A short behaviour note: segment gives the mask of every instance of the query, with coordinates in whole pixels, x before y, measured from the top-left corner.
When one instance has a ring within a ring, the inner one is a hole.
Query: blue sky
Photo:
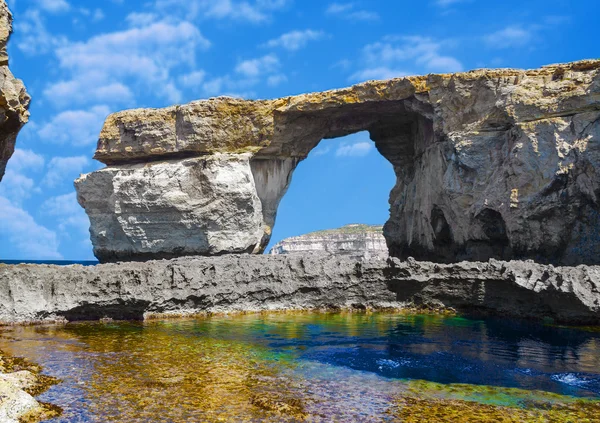
[[[89,221],[76,202],[72,181],[79,175],[103,167],[91,159],[102,122],[110,112],[137,107],[160,107],[218,95],[229,95],[247,98],[270,98],[346,86],[365,80],[434,72],[451,72],[483,67],[535,68],[545,64],[600,57],[598,34],[600,3],[596,0],[485,1],[481,0],[363,0],[334,2],[306,0],[9,0],[15,19],[15,31],[9,45],[12,72],[24,81],[32,97],[31,120],[18,137],[17,150],[0,185],[0,259],[93,259],[88,233]],[[387,197],[395,179],[390,165],[376,152],[367,134],[361,133],[341,139],[323,141],[298,168],[279,212],[273,240],[352,222],[383,223],[388,215]]]

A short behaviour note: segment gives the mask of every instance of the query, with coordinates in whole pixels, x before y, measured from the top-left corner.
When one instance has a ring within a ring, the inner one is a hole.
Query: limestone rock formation
[[[393,259],[357,260],[347,256],[319,254],[267,255],[258,256],[245,254],[214,257],[196,257],[140,262],[111,263],[94,266],[0,265],[0,323],[90,320],[107,318],[130,320],[164,316],[181,316],[198,314],[280,310],[400,309],[426,307],[436,310],[451,307],[461,312],[536,319],[547,318],[561,323],[600,325],[600,266],[559,267],[519,261],[464,262],[453,264],[441,264]]]
[[[503,69],[369,81],[349,88],[270,100],[248,101],[222,97],[158,110],[132,110],[115,113],[108,118],[101,133],[95,157],[110,166],[103,172],[110,187],[109,175],[118,175],[133,163],[164,162],[163,167],[179,167],[178,160],[189,157],[208,157],[218,154],[251,156],[249,164],[255,191],[262,205],[262,233],[248,244],[242,243],[231,251],[262,251],[268,244],[280,199],[285,194],[295,168],[321,140],[367,130],[378,151],[393,164],[398,180],[390,195],[390,217],[383,230],[391,255],[447,262],[463,259],[528,258],[557,264],[600,263],[600,85],[600,61],[589,60],[528,70]],[[163,223],[153,217],[152,202],[136,216],[121,216],[121,193],[108,187],[104,196],[82,203],[91,219],[96,255],[102,260],[169,255],[182,231],[169,232],[170,218]],[[239,227],[245,241],[256,235],[255,226],[248,221]],[[148,236],[144,225],[135,222],[151,222],[165,238],[158,239]],[[97,228],[117,235],[115,243],[97,244],[102,237]],[[230,225],[240,224],[247,212],[238,201],[230,201],[240,207]],[[153,177],[149,172],[137,187],[143,196]],[[76,183],[80,194],[95,177],[85,177]],[[211,254],[201,242],[203,247],[189,253]],[[101,210],[114,209],[115,216],[109,219]],[[219,214],[220,203],[215,201],[214,210],[202,213]],[[217,198],[203,193],[207,205]],[[172,208],[167,197],[163,195],[163,207]],[[190,230],[189,238],[204,235]],[[231,196],[238,196],[237,190],[232,188]]]
[[[362,258],[366,259],[374,257],[388,258],[388,251],[386,242],[382,232],[383,227],[376,225],[350,224],[340,228],[318,231],[299,236],[287,238],[279,242],[272,247],[269,253],[273,255],[303,253],[311,252],[349,256],[358,259]]]
[[[257,242],[262,236],[262,212],[261,203],[256,193],[249,163],[250,153],[233,155],[219,154],[181,160],[114,166],[83,176],[77,183],[79,201],[86,209],[90,218],[92,239],[96,255],[104,260],[116,259],[130,256],[137,259],[157,257],[165,258],[197,254],[219,254],[233,252],[256,252]]]
[[[7,163],[14,151],[17,134],[21,128],[29,119],[28,107],[29,109],[30,98],[26,91],[22,81],[14,77],[9,68],[9,60],[7,52],[7,46],[12,30],[12,15],[5,0],[0,0],[0,182],[4,175]]]

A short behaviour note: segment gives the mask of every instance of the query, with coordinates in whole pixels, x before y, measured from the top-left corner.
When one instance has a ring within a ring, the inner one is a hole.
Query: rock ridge
[[[600,325],[600,266],[559,267],[521,261],[466,262],[443,264],[410,260],[402,262],[395,258],[362,260],[332,255],[306,254],[276,256],[227,255],[215,257],[194,257],[152,261],[103,264],[94,266],[0,265],[0,322],[5,324],[86,320],[97,320],[105,318],[136,320],[147,318],[191,316],[209,313],[255,312],[289,310],[394,310],[424,308],[439,310],[452,309],[461,312],[548,320],[558,323]]]

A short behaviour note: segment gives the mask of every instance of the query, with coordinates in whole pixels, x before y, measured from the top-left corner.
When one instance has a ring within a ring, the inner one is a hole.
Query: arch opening
[[[257,192],[263,206],[264,234],[259,250],[264,251],[270,242],[280,201],[287,191],[295,168],[322,142],[367,131],[374,147],[391,166],[395,175],[395,183],[389,195],[389,214],[383,231],[391,255],[400,255],[416,236],[422,236],[424,232],[430,238],[433,249],[433,230],[430,223],[428,228],[414,227],[402,217],[411,213],[412,203],[428,200],[414,198],[415,184],[419,182],[419,162],[427,155],[440,154],[434,143],[433,111],[429,103],[413,97],[407,100],[351,104],[328,107],[314,111],[301,111],[275,115],[275,130],[272,142],[256,154],[251,161],[251,167],[257,188]]]

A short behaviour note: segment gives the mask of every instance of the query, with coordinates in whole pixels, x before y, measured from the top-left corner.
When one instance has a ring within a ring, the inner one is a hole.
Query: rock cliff
[[[600,325],[600,266],[563,267],[516,261],[464,262],[453,264],[441,264],[393,259],[356,260],[350,257],[324,254],[262,255],[246,255],[195,257],[143,262],[108,263],[95,266],[0,265],[0,323],[17,323],[70,320],[95,320],[105,318],[133,320],[146,318],[214,313],[285,310],[396,309],[423,307],[435,309],[453,308],[459,311],[537,319],[546,318],[565,323]]]
[[[7,50],[7,46],[12,30],[12,15],[5,0],[0,0],[0,182],[4,175],[7,163],[14,151],[17,134],[23,125],[28,121],[29,116],[28,107],[29,109],[30,98],[26,91],[22,81],[14,77],[9,68],[9,60]]]
[[[591,60],[527,70],[504,69],[412,77],[362,83],[349,88],[271,100],[249,101],[222,97],[163,109],[126,110],[109,116],[100,135],[95,158],[110,166],[76,181],[79,201],[90,216],[95,253],[101,261],[195,254],[218,254],[229,251],[219,237],[213,242],[209,234],[224,230],[240,233],[229,250],[260,252],[268,245],[280,198],[285,194],[295,168],[321,140],[367,130],[378,151],[393,164],[398,179],[390,195],[390,217],[383,230],[391,255],[405,258],[409,256],[439,261],[527,258],[558,264],[600,263],[600,171],[600,61]],[[183,171],[190,159],[205,163],[220,159],[226,166],[197,165],[193,171]],[[228,185],[213,191],[213,177]],[[232,176],[230,161],[234,161],[241,171]],[[174,175],[173,183],[160,182],[164,175]],[[202,203],[202,211],[191,212],[194,202]],[[251,199],[249,203],[239,201],[242,190]],[[157,210],[169,210],[166,220]],[[130,185],[120,182],[131,177]]]
[[[382,232],[383,227],[375,225],[354,224],[350,224],[337,229],[323,230],[293,237],[287,238],[279,242],[272,247],[269,253],[273,255],[303,253],[310,252],[318,252],[326,254],[332,254],[349,256],[355,258],[367,258],[375,257],[386,258],[389,256],[385,239]]]

